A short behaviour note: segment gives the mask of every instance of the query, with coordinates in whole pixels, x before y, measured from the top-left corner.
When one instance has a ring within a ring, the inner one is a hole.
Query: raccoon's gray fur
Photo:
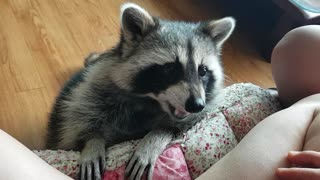
[[[176,134],[187,129],[202,118],[209,103],[213,102],[223,85],[223,72],[220,60],[220,53],[222,45],[230,35],[234,28],[235,23],[233,18],[229,17],[220,20],[195,23],[177,22],[162,20],[151,16],[142,8],[129,2],[121,7],[121,38],[119,44],[114,48],[105,52],[92,54],[85,60],[85,67],[73,76],[65,85],[57,99],[52,111],[48,129],[47,147],[51,149],[81,150],[81,171],[79,177],[83,179],[101,179],[105,157],[105,148],[124,141],[143,137],[127,167],[126,172],[130,179],[140,179],[143,172],[147,167],[149,174],[147,178],[151,179],[153,168],[155,161]]]

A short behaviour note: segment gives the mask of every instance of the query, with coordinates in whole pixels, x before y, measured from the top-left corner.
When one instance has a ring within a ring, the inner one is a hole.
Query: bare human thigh
[[[300,151],[305,149],[304,146],[307,145],[309,150],[320,150],[320,143],[314,143],[314,138],[320,138],[320,94],[316,94],[301,100],[295,104],[288,108],[278,112],[268,117],[251,130],[248,134],[233,150],[198,178],[200,180],[207,180],[211,179],[220,180],[231,180],[235,179],[240,180],[273,180],[277,179],[276,172],[277,168],[282,167],[288,167],[289,165],[286,160],[289,151]]]

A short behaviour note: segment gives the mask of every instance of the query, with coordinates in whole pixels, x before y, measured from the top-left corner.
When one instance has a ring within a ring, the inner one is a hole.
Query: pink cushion
[[[162,153],[156,162],[154,171],[152,179],[155,180],[167,180],[172,179],[187,180],[191,180],[188,170],[184,157],[184,156],[180,148],[180,145],[176,144],[168,148]],[[104,180],[120,180],[125,179],[124,174],[125,169],[125,165],[122,166],[114,170],[106,171],[104,175]],[[144,179],[146,179],[144,174]]]

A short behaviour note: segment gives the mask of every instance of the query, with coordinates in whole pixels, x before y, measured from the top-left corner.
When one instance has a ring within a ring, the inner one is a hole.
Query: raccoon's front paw
[[[126,168],[125,174],[131,180],[140,180],[145,170],[148,169],[147,174],[147,179],[150,180],[152,179],[152,176],[155,163],[157,159],[160,154],[158,153],[151,147],[144,146],[142,145],[137,148],[130,160]]]
[[[105,149],[103,148],[98,148],[94,146],[87,146],[82,150],[80,160],[80,168],[79,179],[82,180],[101,180],[103,177],[105,161]]]
[[[159,156],[164,150],[170,142],[172,140],[173,136],[172,132],[169,130],[164,130],[158,129],[160,130],[154,130],[150,132],[142,139],[137,147],[136,151],[133,154],[126,168],[125,172],[126,176],[129,176],[129,179],[134,180],[132,179],[140,180],[146,168],[148,169],[147,175],[147,179],[150,180],[152,179],[153,172],[155,164],[156,161]]]
[[[81,155],[80,175],[80,180],[101,180],[103,176],[104,170],[105,159],[105,155],[99,154],[93,154],[89,155]]]
[[[80,171],[80,180],[101,180],[103,176],[104,170],[104,162],[103,157],[99,157],[91,160],[85,161],[84,160],[81,164]]]

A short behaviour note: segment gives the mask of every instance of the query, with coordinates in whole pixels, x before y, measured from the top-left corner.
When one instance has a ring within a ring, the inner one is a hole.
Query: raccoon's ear
[[[214,42],[217,46],[219,48],[221,47],[223,43],[227,40],[233,31],[235,27],[235,19],[231,17],[226,17],[219,20],[214,20],[207,22],[203,25],[202,26],[203,29],[202,30],[212,38]]]
[[[141,37],[147,33],[153,28],[157,25],[153,17],[145,10],[139,6],[135,4],[131,3],[127,3],[121,6],[121,28],[125,39],[129,40],[133,40],[140,36]]]

